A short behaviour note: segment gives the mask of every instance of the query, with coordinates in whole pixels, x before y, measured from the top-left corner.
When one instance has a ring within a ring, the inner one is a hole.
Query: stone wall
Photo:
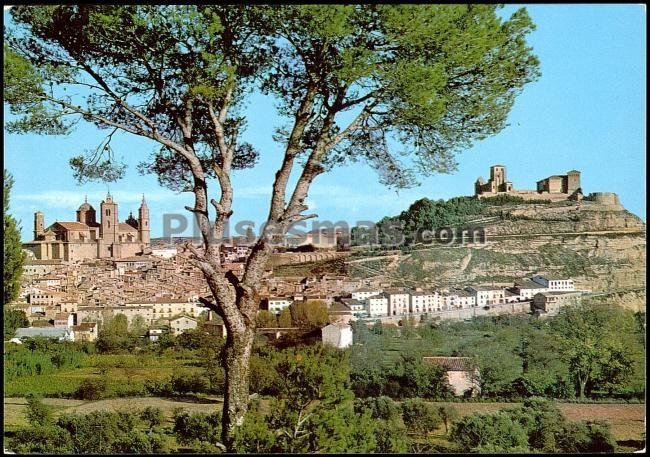
[[[296,253],[272,253],[270,262],[274,267],[284,265],[301,264],[299,263],[313,262],[325,260],[330,260],[345,257],[351,254],[348,252],[340,252],[331,251],[327,252],[318,252]]]

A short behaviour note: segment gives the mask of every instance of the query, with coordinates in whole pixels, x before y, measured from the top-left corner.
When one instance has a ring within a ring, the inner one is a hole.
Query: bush
[[[144,383],[144,389],[147,394],[153,396],[167,397],[173,395],[173,391],[171,386],[169,382],[155,379],[149,380],[148,378]]]
[[[73,396],[78,399],[87,400],[99,400],[105,397],[107,393],[107,381],[103,378],[95,379],[89,378],[83,380],[81,384],[75,392]]]
[[[163,435],[153,432],[143,433],[137,430],[139,418],[132,414],[125,412],[117,412],[96,411],[86,415],[69,415],[61,416],[57,422],[59,428],[68,432],[72,438],[73,446],[73,453],[78,454],[131,453],[137,454],[146,453],[155,453],[168,451],[166,439]]]
[[[404,423],[408,430],[423,434],[428,434],[437,428],[442,422],[442,420],[438,414],[437,410],[431,405],[420,399],[410,399],[402,402],[402,416]]]
[[[205,393],[208,389],[208,382],[205,377],[198,374],[186,375],[188,374],[174,374],[171,378],[170,383],[171,389],[175,394],[200,393]]]
[[[381,396],[381,397],[362,399],[356,399],[354,407],[355,413],[362,414],[365,410],[369,410],[372,418],[393,421],[400,416],[400,410],[397,404],[390,398],[386,396]]]
[[[45,426],[51,424],[52,420],[52,414],[50,408],[43,404],[41,397],[30,393],[27,397],[28,406],[27,409],[27,421],[33,426]]]
[[[163,413],[160,408],[152,407],[147,407],[141,411],[140,415],[140,419],[147,423],[151,429],[162,424],[165,418]]]
[[[451,435],[452,440],[459,445],[466,451],[476,450],[488,446],[494,447],[495,449],[507,452],[514,448],[519,449],[528,447],[528,437],[526,432],[520,424],[514,421],[507,413],[498,412],[490,414],[477,413],[465,417],[452,426]]]
[[[40,426],[19,430],[9,440],[7,448],[12,451],[18,454],[69,454],[73,452],[73,444],[69,433],[59,427],[51,426]]]
[[[195,445],[199,442],[216,443],[220,441],[221,427],[221,412],[217,411],[210,414],[200,413],[190,414],[183,411],[181,412],[176,412],[174,416],[174,423],[173,432],[178,442],[184,445]]]

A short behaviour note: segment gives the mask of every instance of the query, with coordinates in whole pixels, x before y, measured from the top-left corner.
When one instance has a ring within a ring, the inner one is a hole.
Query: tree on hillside
[[[276,328],[278,325],[277,321],[277,317],[274,313],[267,310],[260,310],[256,317],[256,326],[259,328]]]
[[[293,323],[290,309],[288,308],[284,308],[280,313],[277,318],[278,322],[278,327],[283,328],[288,328],[293,327]]]
[[[4,337],[6,341],[14,337],[17,329],[27,327],[29,326],[29,321],[25,312],[23,310],[3,309],[4,327]]]
[[[4,52],[4,96],[15,118],[5,126],[9,132],[69,133],[79,118],[109,132],[99,146],[69,161],[78,179],[118,180],[125,169],[116,159],[110,142],[117,131],[150,139],[159,149],[138,168],[156,174],[161,185],[194,194],[193,214],[202,237],[201,247],[186,245],[196,266],[202,271],[214,297],[203,302],[223,318],[228,332],[224,361],[227,377],[222,429],[224,442],[229,449],[234,428],[241,425],[248,406],[249,368],[262,275],[276,239],[284,235],[293,224],[312,218],[305,203],[313,179],[340,164],[365,159],[379,172],[381,182],[397,188],[418,184],[414,176],[454,170],[454,154],[503,129],[510,109],[525,84],[539,77],[539,64],[525,38],[535,28],[524,8],[501,20],[497,5],[425,5],[266,6],[189,5],[13,6],[11,14],[15,27],[7,29]],[[283,155],[274,179],[266,225],[252,248],[241,279],[222,267],[219,246],[233,213],[232,171],[255,165],[259,152],[242,139],[247,124],[242,108],[253,92],[273,95],[287,124],[279,127],[274,139],[282,145]],[[207,192],[214,183],[218,192]]]
[[[3,259],[3,304],[9,303],[15,300],[19,294],[25,254],[22,249],[20,234],[20,229],[17,222],[9,213],[10,192],[14,182],[12,177],[5,168],[4,173],[3,198],[3,220],[4,224],[3,241],[4,250]]]
[[[583,304],[576,306],[564,307],[551,323],[552,330],[559,340],[562,349],[559,356],[567,363],[576,389],[576,394],[581,398],[585,397],[598,380],[605,388],[610,389],[614,386],[623,382],[632,374],[634,362],[633,357],[635,352],[643,353],[638,341],[634,316],[631,311],[613,307],[609,305],[594,304],[590,305]]]
[[[329,317],[326,303],[320,300],[301,301],[295,302],[289,307],[294,325],[306,329],[313,329],[322,327],[328,324]]]

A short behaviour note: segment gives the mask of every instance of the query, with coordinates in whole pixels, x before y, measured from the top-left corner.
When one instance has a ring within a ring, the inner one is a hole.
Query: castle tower
[[[490,168],[490,181],[494,183],[497,191],[500,191],[503,185],[506,181],[506,171],[504,166],[500,165],[495,165]]]
[[[576,170],[572,170],[567,173],[567,194],[573,194],[577,189],[581,187],[580,180],[580,172]]]
[[[119,229],[118,220],[118,211],[117,204],[113,201],[112,196],[108,192],[106,199],[102,201],[100,206],[101,210],[101,214],[100,235],[105,244],[110,244],[118,241],[118,233]]]
[[[150,244],[150,239],[149,210],[145,200],[144,193],[139,211],[138,224],[139,240],[143,243]]]
[[[96,214],[95,210],[87,201],[87,195],[85,201],[77,210],[77,222],[93,226],[96,222]]]
[[[42,212],[38,211],[34,213],[34,240],[39,240],[44,234],[44,215]]]

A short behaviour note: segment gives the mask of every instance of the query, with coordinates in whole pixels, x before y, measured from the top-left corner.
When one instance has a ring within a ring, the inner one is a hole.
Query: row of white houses
[[[481,307],[526,301],[531,301],[535,295],[550,293],[567,293],[575,291],[575,286],[572,279],[537,275],[530,278],[516,281],[512,287],[482,286],[470,286],[463,289],[442,289],[438,290],[406,289],[394,288],[390,289],[368,288],[362,288],[352,292],[350,298],[339,299],[355,316],[364,317],[398,316],[404,315],[429,313],[476,307]],[[268,301],[268,310],[277,314],[292,304],[294,300],[290,297],[270,297]]]

